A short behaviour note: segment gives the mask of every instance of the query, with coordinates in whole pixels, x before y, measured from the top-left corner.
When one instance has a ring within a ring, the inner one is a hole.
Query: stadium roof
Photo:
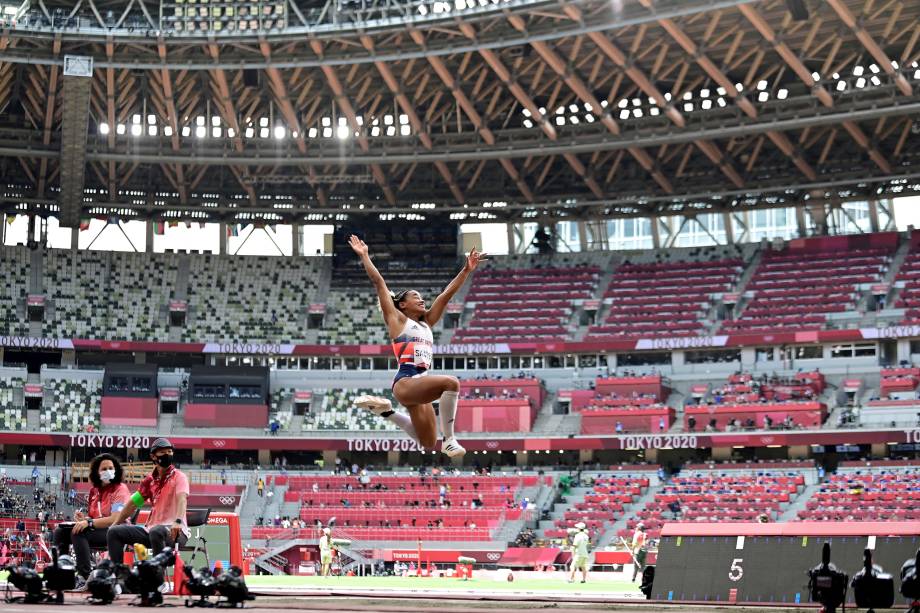
[[[7,183],[1,205],[7,210],[61,213],[67,226],[80,216],[116,214],[121,217],[330,222],[358,213],[450,214],[453,220],[538,221],[703,213],[920,194],[920,3],[897,0],[630,0],[567,2],[535,0],[464,0],[412,2],[280,1],[276,18],[241,19],[240,13],[174,17],[188,3],[142,0],[37,1],[4,11],[15,24],[0,31],[0,168]],[[93,57],[92,79],[62,75],[67,55]]]

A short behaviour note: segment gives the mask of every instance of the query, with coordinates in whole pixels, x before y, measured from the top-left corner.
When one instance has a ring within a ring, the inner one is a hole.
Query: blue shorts
[[[404,363],[400,365],[392,383],[391,388],[392,389],[398,381],[404,378],[412,378],[426,376],[428,373],[428,369],[419,367],[413,364]]]

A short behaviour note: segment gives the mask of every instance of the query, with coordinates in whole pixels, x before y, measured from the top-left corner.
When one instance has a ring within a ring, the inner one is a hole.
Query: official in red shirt
[[[54,533],[54,542],[60,552],[65,553],[67,547],[72,544],[76,557],[76,568],[79,575],[86,579],[91,571],[91,547],[105,547],[107,543],[107,534],[109,526],[113,525],[128,500],[130,493],[128,487],[123,482],[123,469],[118,459],[110,454],[104,453],[92,459],[88,475],[92,484],[89,494],[86,512],[78,511],[74,514],[75,523],[71,526],[59,526]]]
[[[122,562],[124,546],[140,543],[153,550],[152,554],[158,554],[165,548],[171,548],[176,544],[183,546],[189,537],[186,514],[187,500],[190,489],[188,477],[173,465],[173,447],[166,438],[158,438],[153,443],[150,450],[151,460],[156,466],[151,474],[142,481],[137,491],[129,497],[124,508],[120,513],[108,535],[109,558],[116,563]],[[150,512],[143,527],[124,523],[136,509],[140,509],[146,504],[150,504]]]

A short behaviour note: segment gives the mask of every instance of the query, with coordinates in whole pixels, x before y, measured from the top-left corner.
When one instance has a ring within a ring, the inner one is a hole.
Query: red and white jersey
[[[412,320],[407,318],[403,331],[392,343],[394,353],[400,365],[405,364],[410,364],[423,369],[430,369],[432,362],[433,340],[433,334],[430,327],[425,323]]]

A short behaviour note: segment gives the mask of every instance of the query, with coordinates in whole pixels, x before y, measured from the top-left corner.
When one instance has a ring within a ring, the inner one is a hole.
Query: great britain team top
[[[433,343],[433,334],[431,329],[427,324],[407,318],[403,331],[392,343],[392,347],[400,367],[407,365],[413,366],[419,370],[426,370],[430,368],[432,363]]]

